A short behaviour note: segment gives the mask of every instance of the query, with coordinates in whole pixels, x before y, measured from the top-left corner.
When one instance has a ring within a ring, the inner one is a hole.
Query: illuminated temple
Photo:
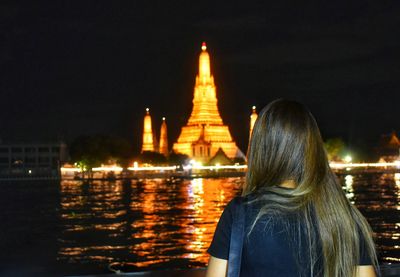
[[[146,108],[146,114],[144,118],[143,138],[142,141],[142,149],[141,151],[142,153],[146,151],[154,151],[156,150],[152,128],[152,122],[149,110],[149,108]]]
[[[193,103],[193,109],[190,117],[186,125],[182,129],[177,142],[173,144],[173,151],[185,154],[199,162],[206,163],[218,153],[222,151],[229,159],[240,158],[244,158],[244,156],[232,138],[228,126],[224,125],[223,121],[219,113],[217,102],[216,87],[214,83],[214,79],[210,69],[210,57],[205,43],[203,42],[199,59],[199,71],[195,83]]]

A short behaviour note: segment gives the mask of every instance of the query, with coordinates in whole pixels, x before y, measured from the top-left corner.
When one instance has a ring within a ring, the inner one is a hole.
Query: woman
[[[265,107],[260,113],[254,127],[248,151],[248,169],[242,195],[243,202],[231,201],[224,210],[216,229],[212,243],[208,251],[211,255],[206,275],[210,277],[226,276],[232,220],[232,215],[239,204],[245,206],[245,236],[242,249],[241,276],[321,276],[336,277],[361,276],[365,277],[374,276],[379,272],[378,264],[370,226],[358,210],[349,202],[336,177],[330,169],[323,143],[316,121],[306,107],[297,102],[285,100],[276,100]]]

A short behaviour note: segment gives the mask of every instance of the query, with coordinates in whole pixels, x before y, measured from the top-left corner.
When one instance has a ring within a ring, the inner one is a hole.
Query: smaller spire
[[[206,42],[203,42],[201,47],[202,51],[206,51],[207,49]]]
[[[250,141],[253,129],[258,116],[256,110],[256,106],[252,106],[252,114],[250,116],[250,124],[249,141]]]
[[[169,153],[168,150],[168,142],[167,131],[167,127],[165,117],[162,117],[162,121],[160,133],[160,138],[159,153],[160,153],[167,157]]]
[[[143,139],[142,142],[142,153],[145,151],[154,151],[155,149],[155,141],[153,137],[152,124],[152,122],[151,117],[149,112],[149,108],[146,108],[146,114],[144,117]]]

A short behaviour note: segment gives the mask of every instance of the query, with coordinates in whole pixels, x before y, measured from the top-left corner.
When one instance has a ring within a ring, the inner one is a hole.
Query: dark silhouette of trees
[[[344,141],[340,138],[333,138],[326,140],[324,144],[325,146],[326,152],[327,150],[328,159],[332,161],[337,161],[341,160],[341,156],[343,156],[345,149],[345,145]]]
[[[132,156],[132,150],[130,144],[125,139],[113,136],[97,135],[91,136],[81,136],[76,138],[69,147],[70,155],[72,162],[80,163],[88,168],[90,168],[104,164],[110,161],[114,161],[124,166],[128,165],[128,163]]]
[[[189,156],[185,154],[180,153],[176,153],[173,151],[172,151],[169,156],[168,159],[168,163],[171,165],[183,165],[189,162]]]
[[[136,160],[140,163],[145,163],[155,165],[165,165],[167,162],[167,158],[162,154],[157,152],[149,151],[145,151],[136,157]]]
[[[74,163],[85,171],[90,171],[91,168],[112,162],[116,162],[123,167],[129,167],[134,160],[142,164],[145,163],[155,165],[164,165],[168,164],[173,165],[182,165],[188,163],[189,159],[188,155],[173,152],[169,155],[168,159],[163,155],[157,152],[147,151],[135,156],[132,155],[132,148],[127,140],[119,137],[103,135],[94,135],[90,136],[81,136],[76,138],[70,145],[69,149],[71,160]]]

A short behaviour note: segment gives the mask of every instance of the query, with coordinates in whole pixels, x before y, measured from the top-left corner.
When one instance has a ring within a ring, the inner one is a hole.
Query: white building
[[[66,143],[61,142],[56,143],[0,143],[0,176],[57,176],[61,164],[67,161],[68,156]]]

